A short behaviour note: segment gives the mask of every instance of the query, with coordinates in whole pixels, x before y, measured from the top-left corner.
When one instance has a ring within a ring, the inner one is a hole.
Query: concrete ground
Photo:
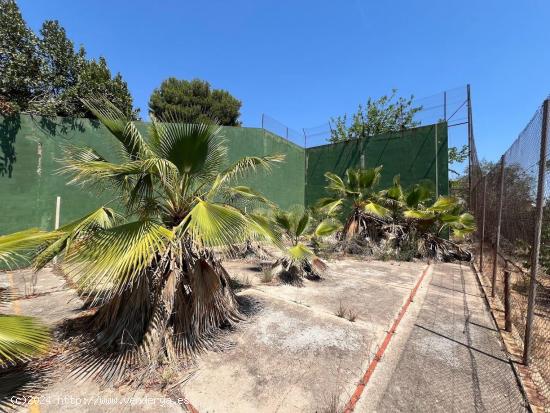
[[[381,364],[381,368],[355,411],[370,412],[516,412],[527,411],[526,406],[511,365],[502,347],[498,332],[488,311],[475,276],[468,266],[456,264],[437,264],[434,269],[432,277],[427,285],[422,305],[411,313],[398,334],[402,336],[388,352],[386,362]]]
[[[250,318],[222,337],[230,345],[222,351],[207,351],[197,361],[196,369],[180,390],[199,412],[290,412],[339,411],[349,399],[423,270],[427,264],[347,260],[329,261],[326,276],[320,281],[305,281],[303,287],[266,284],[264,274],[253,264],[242,261],[230,261],[225,264],[231,276],[241,284],[239,294],[254,306]],[[521,411],[523,400],[482,299],[473,274],[467,267],[451,264],[437,264],[427,275],[355,409],[360,412],[463,411]],[[101,388],[93,382],[78,383],[60,378],[46,389],[38,411],[48,412],[67,411],[92,412],[159,411],[173,412],[185,410],[182,404],[169,404],[163,395],[154,391]],[[13,302],[13,312],[36,316],[53,327],[63,319],[78,315],[81,303],[62,278],[46,269],[39,273],[35,290],[30,289],[32,278],[29,272],[0,273],[0,284],[10,284],[22,294],[35,293],[29,298]],[[336,315],[340,312],[351,313],[356,319],[352,322]],[[64,396],[80,397],[80,405]]]
[[[232,275],[251,284],[250,288],[244,289],[240,294],[258,303],[263,308],[229,337],[235,343],[231,350],[220,353],[209,352],[199,359],[197,373],[183,386],[182,391],[200,412],[283,412],[320,411],[328,406],[335,397],[342,407],[354,391],[357,383],[372,358],[390,325],[425,267],[426,263],[401,263],[348,260],[328,261],[329,269],[322,281],[305,281],[304,287],[261,285],[261,275],[250,267],[239,262],[228,263],[227,268]],[[336,315],[340,306],[357,314],[357,318],[353,323]]]
[[[67,372],[60,368],[53,372],[54,379],[40,395],[38,403],[32,403],[27,407],[16,410],[22,412],[41,413],[73,412],[84,413],[111,412],[123,413],[136,411],[153,413],[159,411],[172,413],[185,411],[180,407],[185,405],[183,401],[171,401],[164,395],[156,391],[146,390],[103,388],[91,381],[79,382],[67,377]],[[13,301],[11,307],[11,313],[36,317],[53,329],[65,319],[78,316],[83,303],[71,288],[66,285],[65,279],[54,273],[51,268],[46,268],[35,274],[26,270],[0,273],[0,287],[8,286],[19,296],[24,298]]]

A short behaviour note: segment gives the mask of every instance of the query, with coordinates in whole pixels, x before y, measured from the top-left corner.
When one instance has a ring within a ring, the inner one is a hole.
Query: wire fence
[[[529,367],[527,371],[535,387],[535,401],[537,405],[544,406],[545,412],[550,412],[550,184],[548,138],[549,101],[547,99],[537,110],[531,120],[496,165],[485,165],[480,163],[477,157],[473,128],[470,132],[470,204],[478,223],[478,252],[480,273],[490,287],[492,299],[504,310],[505,328],[515,340],[523,355],[523,364]]]
[[[284,138],[289,141],[301,147],[305,147],[305,137],[304,133],[291,128],[274,118],[266,114],[262,114],[261,127],[263,130]]]
[[[433,124],[443,121],[448,122],[449,127],[467,126],[468,120],[467,114],[468,112],[467,87],[462,86],[437,93],[433,95],[421,98],[413,98],[412,107],[421,109],[415,113],[414,122],[419,126]],[[310,147],[319,146],[328,143],[333,133],[333,126],[331,120],[315,127],[304,128],[304,133],[306,141],[306,147]],[[462,132],[462,144],[466,144],[466,134]],[[347,120],[349,127],[352,121],[349,116]]]
[[[449,128],[449,146],[461,147],[468,144],[468,109],[467,86],[462,86],[421,98],[413,98],[413,107],[421,107],[419,111],[415,113],[414,122],[419,126],[433,124],[443,121],[447,121]],[[317,126],[304,128],[297,130],[291,128],[267,114],[263,114],[261,123],[263,129],[285,138],[294,143],[306,148],[321,146],[329,143],[333,132],[333,127],[331,119]],[[468,163],[464,162],[459,165],[455,165],[456,175],[461,174]],[[348,123],[352,117],[348,115]]]

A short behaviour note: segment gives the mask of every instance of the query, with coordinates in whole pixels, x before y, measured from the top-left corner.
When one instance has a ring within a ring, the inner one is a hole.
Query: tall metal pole
[[[443,95],[444,105],[444,117],[445,123],[447,120],[447,93],[445,90]]]
[[[261,122],[261,128],[264,129],[264,113],[262,113]]]
[[[480,255],[479,262],[480,272],[483,273],[483,249],[485,234],[486,200],[487,177],[486,174],[483,178],[483,186],[482,209],[482,222],[480,235],[479,244]]]
[[[307,187],[307,177],[308,161],[307,142],[307,135],[305,130],[304,128],[302,129],[304,136],[304,168],[305,184]],[[304,203],[305,201],[305,190],[304,192]]]
[[[473,136],[472,117],[471,94],[470,90],[470,86],[471,85],[467,84],[467,107],[468,129],[468,175],[469,205],[471,209],[473,195],[472,194],[473,189],[472,186],[472,148]]]
[[[491,296],[495,298],[495,292],[496,278],[498,266],[498,255],[500,244],[501,218],[502,219],[503,194],[504,188],[504,167],[505,157],[506,156],[502,155],[500,162],[499,190],[497,212],[497,220],[495,240],[493,255],[492,283]]]
[[[438,125],[440,124],[436,124],[435,127],[434,141],[435,155],[435,189],[436,199],[439,198],[439,191],[438,160]]]
[[[505,268],[504,271],[504,297],[505,319],[505,331],[512,332],[511,305],[511,279],[510,281],[511,275],[509,269]]]
[[[523,364],[528,365],[530,360],[532,330],[536,291],[536,277],[538,272],[540,245],[544,202],[545,182],[547,141],[548,113],[549,100],[548,99],[543,102],[543,112],[541,134],[540,154],[538,180],[535,220],[535,228],[532,248],[531,259],[530,284],[529,289],[528,304],[523,359]]]
[[[308,161],[307,140],[307,134],[305,129],[304,128],[302,129],[304,136],[304,183],[305,187],[304,194],[304,205],[306,205],[307,192],[308,180],[307,171],[308,173]]]

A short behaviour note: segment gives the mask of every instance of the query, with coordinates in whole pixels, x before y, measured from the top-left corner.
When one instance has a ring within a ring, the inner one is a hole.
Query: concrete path
[[[498,332],[488,311],[475,276],[468,266],[456,264],[437,264],[428,283],[421,305],[414,303],[417,307],[398,331],[396,340],[390,348],[358,405],[355,411],[366,412],[515,412],[527,411],[512,368],[502,348]]]

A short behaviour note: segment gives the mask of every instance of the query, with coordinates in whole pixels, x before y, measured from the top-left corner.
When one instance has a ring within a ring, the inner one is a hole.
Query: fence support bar
[[[536,289],[536,278],[538,271],[541,233],[544,202],[546,162],[548,112],[549,100],[547,99],[543,104],[540,153],[537,195],[536,205],[534,237],[532,247],[531,258],[530,281],[525,335],[523,361],[524,365],[529,365],[532,339],[532,331],[534,312]]]
[[[467,130],[468,134],[468,185],[469,195],[468,204],[471,209],[473,195],[472,180],[472,171],[473,173],[472,164],[472,150],[473,138],[472,115],[471,96],[470,87],[470,83],[467,86],[467,120],[468,126]],[[477,213],[477,210],[474,212]]]
[[[486,200],[487,178],[487,174],[483,179],[483,184],[482,207],[482,221],[480,235],[479,246],[480,254],[479,263],[480,273],[483,273],[483,248],[485,236],[485,229],[486,207]]]
[[[510,282],[511,274],[509,270],[505,268],[504,273],[504,297],[505,319],[505,331],[510,332],[512,331],[511,304],[511,298],[510,293],[511,295]]]
[[[439,195],[439,181],[438,176],[439,172],[438,169],[438,128],[439,124],[436,124],[435,127],[434,139],[435,161],[435,187],[436,199],[438,199]]]
[[[61,197],[57,195],[56,200],[55,218],[54,225],[54,230],[58,229],[60,225],[60,215],[61,201]],[[57,256],[53,258],[53,264],[57,264]]]
[[[495,298],[495,292],[496,278],[498,266],[498,256],[500,244],[501,218],[502,219],[503,194],[504,186],[504,167],[505,157],[504,155],[501,157],[500,166],[499,189],[498,202],[497,221],[494,247],[493,254],[492,284],[491,292],[491,296]]]

